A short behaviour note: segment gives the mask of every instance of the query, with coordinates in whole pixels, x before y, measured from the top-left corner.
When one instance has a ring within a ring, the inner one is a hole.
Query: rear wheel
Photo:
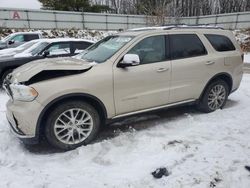
[[[217,80],[209,84],[204,93],[199,103],[198,108],[202,111],[207,113],[212,112],[218,109],[222,109],[226,103],[229,93],[229,89],[228,85],[225,81],[221,80]]]
[[[45,132],[46,137],[50,144],[60,149],[67,150],[75,149],[77,147],[90,143],[96,136],[99,130],[100,124],[100,120],[98,112],[92,106],[87,103],[79,101],[69,101],[59,106],[52,111],[49,115],[46,127]]]

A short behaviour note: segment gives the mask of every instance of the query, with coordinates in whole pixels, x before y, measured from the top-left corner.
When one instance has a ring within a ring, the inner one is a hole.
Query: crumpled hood
[[[50,58],[52,59],[47,58],[49,59],[38,60],[25,64],[24,65],[19,67],[12,72],[12,82],[23,82],[27,81],[34,76],[42,71],[55,70],[83,70],[88,69],[93,66],[97,64],[95,63],[91,63],[81,60],[73,58]]]

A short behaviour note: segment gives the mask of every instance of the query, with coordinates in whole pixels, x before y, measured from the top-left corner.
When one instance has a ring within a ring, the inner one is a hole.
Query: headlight
[[[11,93],[14,101],[15,100],[24,101],[29,102],[34,100],[38,95],[37,91],[33,88],[28,86],[17,84],[12,84],[10,85]]]

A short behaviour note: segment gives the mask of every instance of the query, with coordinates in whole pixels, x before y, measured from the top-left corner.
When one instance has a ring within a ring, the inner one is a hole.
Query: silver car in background
[[[0,50],[7,48],[13,48],[21,45],[29,41],[37,39],[43,38],[41,33],[39,32],[16,32],[18,33],[13,33],[4,38],[0,41]]]

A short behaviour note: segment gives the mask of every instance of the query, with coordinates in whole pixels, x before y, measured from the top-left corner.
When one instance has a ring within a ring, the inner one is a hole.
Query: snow
[[[233,30],[234,36],[235,34],[236,39],[240,44],[243,43],[245,43],[248,39],[249,41],[249,34],[244,31],[240,30],[235,30],[234,32]]]
[[[43,30],[39,30],[35,32],[43,33],[42,34],[44,38],[79,38],[96,42],[101,39],[109,35],[111,35],[117,33],[116,31],[106,31],[88,30],[82,30],[71,28],[73,29],[63,29]],[[18,32],[34,32],[34,30],[30,29],[2,29],[2,32],[0,32],[0,39],[2,39],[7,36],[13,33]]]
[[[250,96],[250,75],[245,74],[240,89],[231,95],[225,108],[209,114],[200,113],[192,107],[180,107],[128,118],[118,122],[103,131],[96,142],[90,145],[81,147],[75,150],[61,153],[50,148],[46,145],[25,147],[9,130],[8,124],[5,118],[5,104],[8,98],[4,93],[0,93],[0,188],[34,187],[39,188],[84,187],[93,188],[112,187],[121,188],[125,187],[146,188],[152,187],[157,188],[168,187],[172,188],[187,187],[198,188],[211,187],[215,184],[219,188],[233,188],[237,187],[248,188],[250,184],[250,173],[243,167],[250,164]],[[154,179],[151,174],[158,167],[166,167],[171,174],[160,179]]]
[[[246,63],[250,63],[250,53],[245,53],[244,58],[244,62]]]

